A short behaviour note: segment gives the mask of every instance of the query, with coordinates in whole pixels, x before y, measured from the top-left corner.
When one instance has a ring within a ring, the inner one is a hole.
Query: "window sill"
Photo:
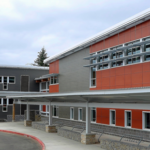
[[[55,83],[57,84],[51,84],[48,86],[54,85],[58,85],[60,83]]]
[[[96,86],[92,86],[89,88],[96,88]]]

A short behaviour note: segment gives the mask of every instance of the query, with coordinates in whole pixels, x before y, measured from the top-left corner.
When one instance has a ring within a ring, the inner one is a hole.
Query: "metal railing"
[[[121,142],[123,138],[133,139],[138,140],[139,140],[138,143],[138,147],[139,145],[143,139],[143,137],[136,136],[132,135],[125,134],[124,136],[123,134],[120,140],[120,142]],[[134,142],[130,140],[129,140],[129,142]]]
[[[86,129],[84,128],[86,127],[77,125],[72,127],[72,131],[76,128],[77,129],[81,129],[81,130],[80,134],[81,133]]]

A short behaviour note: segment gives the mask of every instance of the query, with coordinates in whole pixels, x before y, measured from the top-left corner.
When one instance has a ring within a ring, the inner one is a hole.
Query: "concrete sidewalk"
[[[35,129],[34,129],[31,127],[25,127],[23,124],[23,122],[1,122],[0,125],[0,129],[13,131],[18,132],[24,133],[27,134],[32,135],[38,138],[45,144],[46,148],[46,150],[54,150],[52,149],[59,150],[102,150],[104,149],[100,148],[100,144],[86,145],[80,143],[63,137],[59,136],[55,133],[47,133],[43,131]]]

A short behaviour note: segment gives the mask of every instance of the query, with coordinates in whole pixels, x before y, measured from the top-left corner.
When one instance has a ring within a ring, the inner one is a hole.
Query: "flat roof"
[[[0,65],[0,68],[8,68],[21,69],[31,69],[44,70],[49,70],[49,67],[35,66],[21,65]]]
[[[98,42],[103,40],[116,34],[134,26],[143,22],[150,19],[150,8],[147,9],[125,20],[105,30],[104,30],[93,36],[68,49],[58,54],[48,58],[44,60],[44,63],[48,64],[52,62],[67,56],[74,53]]]

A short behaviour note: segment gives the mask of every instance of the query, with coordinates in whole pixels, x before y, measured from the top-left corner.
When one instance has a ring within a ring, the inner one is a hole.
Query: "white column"
[[[91,119],[90,110],[88,100],[86,103],[86,134],[90,134],[91,132],[91,124],[90,126]]]
[[[49,126],[53,125],[52,124],[52,110],[51,101],[49,104]]]
[[[27,118],[25,119],[30,120],[30,107],[28,103],[27,104],[27,110],[26,108],[27,112]]]

